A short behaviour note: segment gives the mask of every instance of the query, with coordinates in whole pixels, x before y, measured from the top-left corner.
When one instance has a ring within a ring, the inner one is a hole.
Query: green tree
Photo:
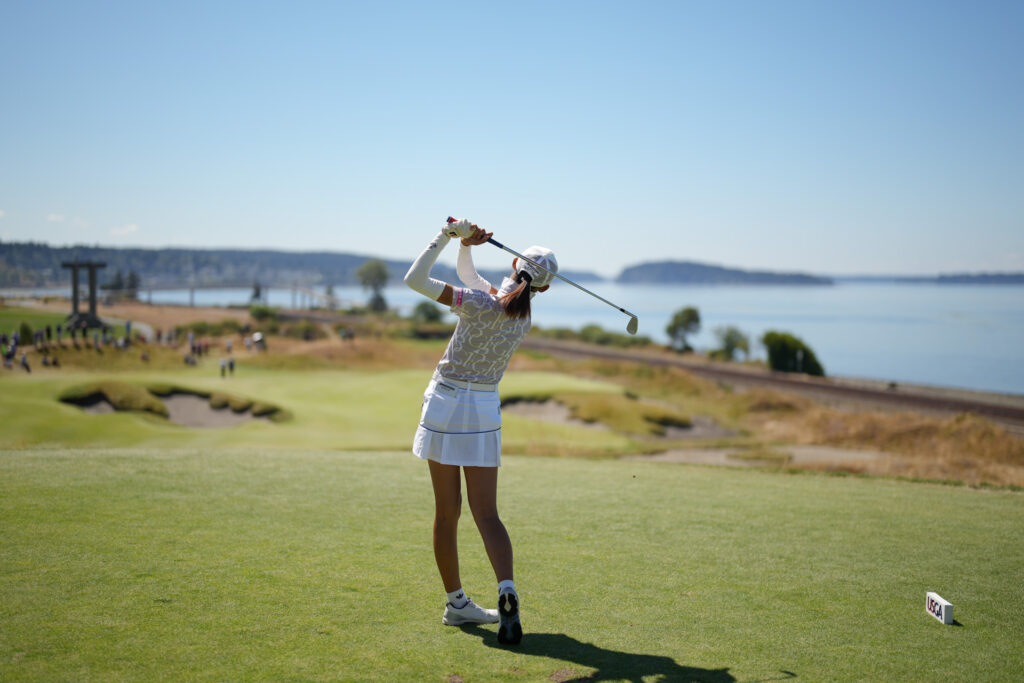
[[[138,273],[134,271],[129,271],[128,275],[125,281],[125,295],[130,298],[135,299],[138,295],[138,290],[140,286],[140,277]]]
[[[110,280],[109,280],[99,288],[103,290],[111,291],[115,294],[120,294],[125,287],[125,282],[123,274],[120,270],[117,270]]]
[[[733,326],[724,326],[716,328],[714,332],[719,344],[718,348],[712,352],[712,357],[722,360],[731,361],[735,360],[737,350],[744,353],[744,358],[748,358],[750,349],[749,338],[737,328]]]
[[[670,338],[671,346],[679,352],[693,351],[687,340],[688,335],[696,334],[700,328],[701,322],[698,309],[694,307],[687,307],[676,311],[666,328],[666,332]]]
[[[389,276],[387,265],[383,261],[372,259],[363,263],[356,271],[356,275],[361,282],[364,289],[370,290],[372,294],[367,307],[374,312],[382,312],[387,310],[387,305],[382,293]]]
[[[428,301],[422,301],[415,306],[413,310],[412,317],[413,321],[417,323],[437,323],[441,321],[443,313],[439,307],[433,303]]]
[[[816,376],[824,376],[825,372],[812,350],[800,339],[788,333],[772,331],[767,331],[760,340],[767,350],[769,367],[774,370],[786,372],[800,372]]]

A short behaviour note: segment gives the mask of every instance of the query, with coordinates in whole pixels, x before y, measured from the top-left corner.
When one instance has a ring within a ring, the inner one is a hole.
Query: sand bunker
[[[502,407],[502,414],[511,415],[561,424],[570,424],[575,426],[604,431],[610,430],[607,426],[598,422],[588,422],[579,419],[573,418],[569,407],[556,401],[548,400],[543,402],[531,401],[518,401]]]
[[[562,424],[566,424],[598,430],[608,431],[610,428],[598,422],[588,422],[572,417],[568,406],[553,400],[541,401],[519,401],[502,407],[503,414],[517,416]],[[660,438],[668,440],[722,438],[736,435],[735,431],[721,427],[711,418],[703,416],[692,417],[692,426],[687,428],[670,426],[666,427],[664,435]]]
[[[169,413],[168,420],[184,426],[202,428],[214,428],[234,426],[252,420],[266,420],[269,418],[253,416],[250,411],[235,412],[227,407],[216,409],[211,406],[207,398],[192,394],[176,393],[161,398]]]
[[[789,457],[785,464],[776,460],[761,460],[747,456],[745,449],[732,447],[720,448],[676,448],[652,455],[630,456],[625,459],[642,461],[754,467],[767,465],[806,466],[820,464],[833,464],[852,463],[876,460],[889,457],[880,452],[819,446],[772,446],[771,451]],[[528,418],[601,430],[609,430],[608,426],[598,423],[589,423],[572,417],[569,407],[555,401],[550,400],[542,402],[519,401],[502,407],[503,413]],[[690,428],[667,427],[663,436],[657,440],[671,441],[725,438],[738,435],[735,431],[724,428],[708,416],[694,416]]]
[[[218,428],[231,427],[252,420],[270,420],[265,416],[254,416],[250,411],[234,412],[228,407],[217,409],[211,406],[208,398],[189,393],[174,393],[160,398],[168,411],[168,420],[182,426],[196,428]],[[116,412],[115,407],[103,397],[92,401],[77,404],[84,411],[91,414],[105,414]]]
[[[91,414],[103,414],[115,412],[114,406],[104,398],[99,397],[94,400],[78,403],[76,404],[84,411]]]

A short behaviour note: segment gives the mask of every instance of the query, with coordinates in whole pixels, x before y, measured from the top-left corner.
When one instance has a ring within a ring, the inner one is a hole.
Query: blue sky
[[[448,214],[471,217],[514,248],[543,243],[555,250],[563,267],[613,275],[625,266],[648,260],[689,259],[733,266],[840,274],[1024,270],[1024,2],[519,2],[513,3],[343,2],[5,2],[0,5],[0,239],[122,246],[230,247],[344,251],[412,260]],[[504,264],[504,253],[483,249],[477,261],[484,266]]]

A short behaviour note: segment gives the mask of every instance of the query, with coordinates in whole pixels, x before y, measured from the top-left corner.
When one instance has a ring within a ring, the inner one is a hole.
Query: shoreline
[[[953,405],[980,406],[986,416],[992,417],[1007,407],[1011,416],[1021,410],[1022,416],[1010,420],[1024,431],[1024,394],[936,384],[838,375],[816,378],[788,373],[777,373],[762,367],[747,364],[713,361],[699,355],[668,353],[660,344],[648,349],[625,349],[527,336],[521,348],[576,356],[584,356],[668,365],[676,365],[717,380],[732,381],[738,384],[770,384],[798,392],[826,402],[836,398],[834,389],[846,393],[849,401],[860,393],[862,402],[888,405],[906,400],[920,404],[934,402],[936,412],[948,413]],[[193,306],[135,301],[106,305],[100,302],[97,312],[102,316],[145,323],[156,328],[167,328],[179,324],[201,320],[248,317],[248,309],[224,306]],[[59,313],[69,310],[70,301],[56,297],[61,303],[30,298],[19,299],[5,304]],[[341,319],[343,314],[322,310],[290,309],[282,308],[282,313],[294,317],[336,316]],[[145,316],[147,312],[161,313],[162,320]],[[917,405],[919,409],[927,410],[927,406]]]
[[[759,386],[796,393],[828,405],[853,406],[865,409],[880,409],[905,408],[926,413],[946,415],[971,412],[993,420],[1018,433],[1024,433],[1024,395],[928,385],[842,377],[819,378],[771,371],[765,368],[723,363],[660,351],[624,350],[546,339],[526,338],[521,348],[572,357],[585,357],[679,367],[707,379],[739,386]]]

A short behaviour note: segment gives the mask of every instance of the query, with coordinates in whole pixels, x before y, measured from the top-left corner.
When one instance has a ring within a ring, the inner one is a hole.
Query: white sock
[[[460,587],[454,591],[447,593],[448,602],[456,609],[460,609],[468,604],[469,600],[462,588]]]
[[[498,583],[498,590],[499,596],[506,593],[516,593],[513,580],[504,580]]]

